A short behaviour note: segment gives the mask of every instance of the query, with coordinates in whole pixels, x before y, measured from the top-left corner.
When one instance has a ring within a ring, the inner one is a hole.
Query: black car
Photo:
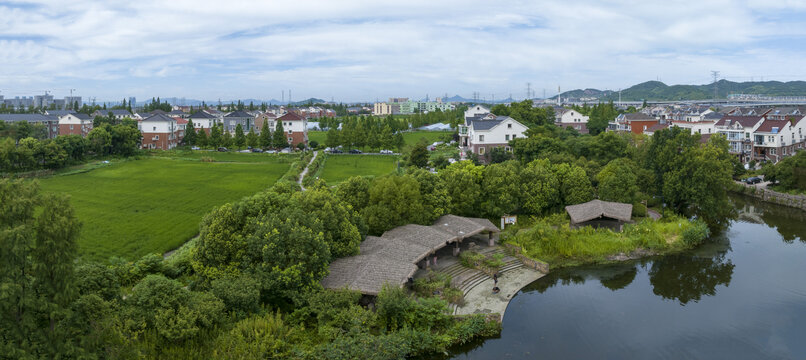
[[[763,180],[759,177],[753,176],[755,177],[750,177],[745,180],[746,183],[749,184],[756,184],[761,182]]]
[[[263,153],[263,150],[259,148],[252,148],[251,151],[253,153]]]
[[[362,151],[361,151],[357,149],[353,149],[348,152],[351,154],[362,154]]]
[[[339,154],[343,153],[343,151],[338,149],[332,149],[330,152],[334,154]]]
[[[217,151],[222,152],[228,152],[229,150],[225,147],[219,147],[217,150]]]

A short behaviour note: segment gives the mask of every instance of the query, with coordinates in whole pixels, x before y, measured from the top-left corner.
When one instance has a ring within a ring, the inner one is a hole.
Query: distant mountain
[[[667,85],[659,81],[647,81],[621,91],[621,99],[625,101],[640,101],[644,100],[655,101],[701,100],[713,99],[714,94],[714,84],[694,85]],[[719,98],[725,98],[730,94],[740,93],[773,96],[806,96],[806,81],[781,82],[777,81],[753,82],[734,82],[726,80],[719,80],[716,85]],[[595,89],[579,89],[561,93],[563,98],[571,98],[594,97],[598,99],[618,101],[619,97],[618,91],[603,91]]]

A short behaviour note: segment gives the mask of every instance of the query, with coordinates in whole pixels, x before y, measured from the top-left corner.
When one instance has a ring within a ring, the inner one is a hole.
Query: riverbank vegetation
[[[767,181],[772,181],[772,190],[793,194],[806,194],[806,151],[798,151],[794,156],[787,157],[775,164],[765,164],[761,171]]]
[[[671,215],[658,220],[644,219],[634,224],[625,224],[622,232],[608,229],[596,229],[589,227],[574,229],[570,228],[568,218],[561,213],[551,216],[527,220],[521,225],[507,230],[503,237],[504,242],[520,247],[522,253],[531,258],[547,262],[554,268],[615,260],[617,255],[624,257],[642,256],[661,254],[683,250],[699,245],[709,234],[708,226],[702,221],[690,221],[683,217]]]

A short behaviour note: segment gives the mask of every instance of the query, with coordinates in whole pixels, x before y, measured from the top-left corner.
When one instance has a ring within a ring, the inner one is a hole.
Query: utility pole
[[[285,103],[284,96],[285,98],[285,90],[282,90],[281,100],[281,104]]]
[[[720,72],[718,71],[713,71],[712,69],[711,73],[713,78],[714,90],[714,99],[715,101],[718,97],[718,90],[717,83]]]
[[[70,100],[69,108],[75,111],[76,109],[72,109],[73,107],[73,91],[76,90],[71,88],[70,91]]]
[[[531,83],[529,82],[527,82],[527,94],[526,98],[529,99],[531,98]]]

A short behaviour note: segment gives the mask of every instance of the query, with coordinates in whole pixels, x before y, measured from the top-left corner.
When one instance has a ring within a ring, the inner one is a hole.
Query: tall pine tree
[[[283,149],[289,146],[288,139],[286,138],[286,134],[283,128],[283,121],[278,121],[276,126],[276,130],[274,131],[272,144],[274,148],[278,149]]]

